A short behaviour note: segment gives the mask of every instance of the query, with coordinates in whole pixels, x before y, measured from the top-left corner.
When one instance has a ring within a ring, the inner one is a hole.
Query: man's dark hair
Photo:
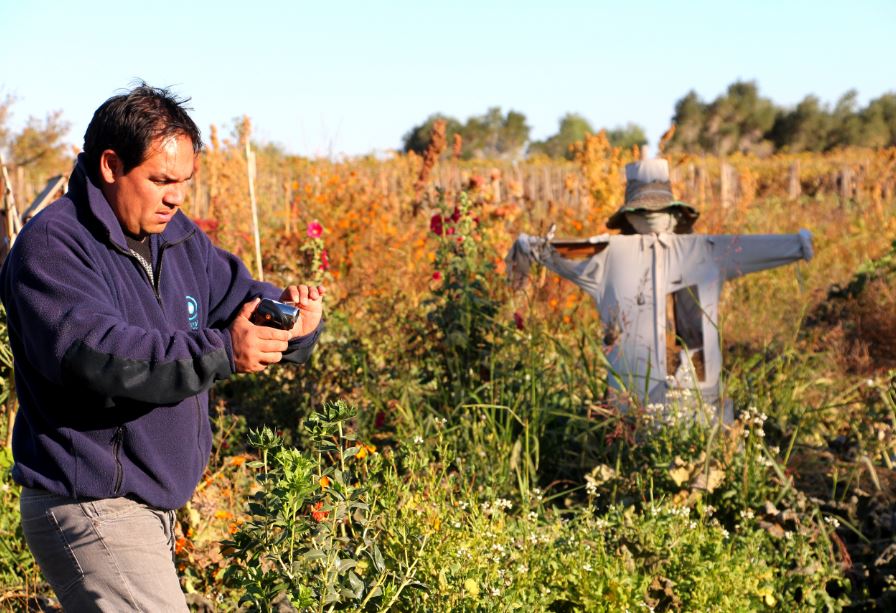
[[[122,161],[125,174],[143,162],[149,155],[150,146],[157,140],[182,135],[191,139],[194,153],[198,154],[202,147],[200,130],[188,114],[186,104],[191,99],[178,97],[166,88],[155,88],[142,81],[127,93],[111,97],[96,110],[84,136],[84,152],[86,156],[88,175],[97,182],[99,174],[99,163],[102,152],[107,149],[113,150]]]

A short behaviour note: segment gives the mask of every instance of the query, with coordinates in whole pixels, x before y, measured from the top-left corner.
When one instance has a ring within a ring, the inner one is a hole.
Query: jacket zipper
[[[120,457],[120,453],[125,430],[125,426],[118,426],[115,431],[112,441],[112,449],[116,465],[113,491],[113,495],[117,496],[120,492],[123,478],[123,468]]]
[[[163,307],[162,301],[158,287],[162,270],[162,264],[164,251],[169,247],[180,244],[191,238],[195,233],[195,229],[178,241],[159,244],[158,259],[158,266],[155,272],[155,284],[145,270],[137,257],[128,250],[121,247],[113,241],[109,241],[115,249],[136,262],[143,273],[144,277],[150,285],[153,291],[159,306]]]

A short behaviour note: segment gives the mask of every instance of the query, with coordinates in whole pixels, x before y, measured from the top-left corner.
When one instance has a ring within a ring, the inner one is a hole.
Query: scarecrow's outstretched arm
[[[550,231],[547,237],[536,237],[525,234],[519,236],[505,259],[508,275],[515,287],[521,287],[525,282],[532,262],[536,262],[574,283],[592,295],[596,294],[603,277],[606,251],[601,249],[594,249],[598,252],[585,260],[570,260],[561,256],[551,243],[554,234]],[[601,236],[586,240],[596,245],[607,242],[607,237]]]
[[[802,259],[809,260],[814,256],[811,233],[803,228],[798,234],[778,235],[723,235],[710,237],[715,255],[721,267],[725,279],[731,279],[743,275],[788,264]]]

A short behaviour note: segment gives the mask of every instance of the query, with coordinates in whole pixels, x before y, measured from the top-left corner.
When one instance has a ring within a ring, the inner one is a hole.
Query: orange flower
[[[220,510],[215,512],[214,517],[217,519],[223,519],[228,520],[233,518],[233,515],[229,512],[224,510]]]
[[[323,506],[323,501],[319,501],[310,507],[310,512],[313,519],[317,522],[321,522],[325,520],[329,514],[329,511],[321,510]]]
[[[175,554],[177,555],[181,553],[186,547],[187,543],[187,539],[184,537],[178,537],[175,543]]]
[[[319,483],[322,489],[326,489],[327,488],[331,485],[331,481],[328,476],[322,476],[319,481]]]

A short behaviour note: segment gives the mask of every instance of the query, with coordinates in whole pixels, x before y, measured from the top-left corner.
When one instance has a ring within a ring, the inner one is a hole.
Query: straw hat
[[[659,211],[672,207],[679,207],[679,219],[675,232],[680,233],[689,233],[700,214],[692,205],[676,200],[673,195],[669,178],[668,160],[663,159],[653,159],[626,164],[626,187],[624,203],[609,219],[606,225],[611,229],[619,229],[625,234],[634,234],[634,230],[625,217],[625,213],[643,210],[650,211]]]

